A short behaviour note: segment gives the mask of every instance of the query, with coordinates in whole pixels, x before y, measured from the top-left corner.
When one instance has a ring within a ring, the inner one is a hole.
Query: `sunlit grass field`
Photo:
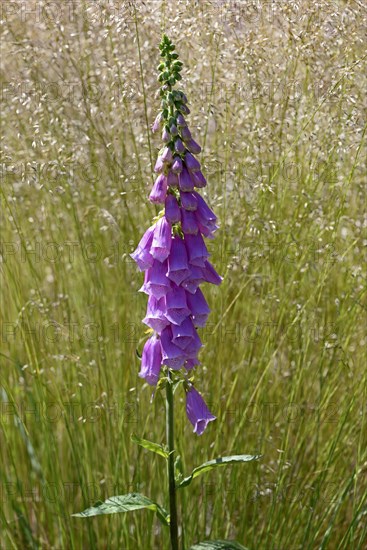
[[[367,548],[367,481],[366,268],[365,169],[366,9],[362,1],[233,2],[207,1],[77,2],[4,2],[2,6],[1,285],[0,450],[0,547],[6,549],[166,549],[169,544],[168,534],[150,511],[81,520],[70,515],[112,495],[139,491],[167,506],[165,462],[132,443],[131,433],[165,444],[164,402],[137,376],[146,327],[142,323],[147,297],[137,292],[143,281],[129,255],[158,211],[147,199],[153,180],[152,170],[161,142],[150,129],[159,108],[157,89],[158,44],[163,30],[173,39],[184,65],[182,85],[190,104],[189,124],[203,149],[200,159],[209,182],[204,195],[219,217],[221,227],[209,245],[213,263],[224,278],[222,286],[204,289],[212,310],[207,327],[200,332],[205,345],[194,379],[218,419],[198,438],[186,418],[183,392],[176,392],[176,443],[187,472],[206,460],[227,454],[263,454],[260,461],[216,470],[196,480],[178,495],[186,547],[206,538],[236,539],[250,550],[363,549]]]

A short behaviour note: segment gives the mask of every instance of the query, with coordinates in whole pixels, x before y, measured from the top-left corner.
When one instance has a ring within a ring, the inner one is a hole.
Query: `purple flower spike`
[[[177,200],[175,196],[171,194],[168,194],[166,198],[165,205],[165,216],[168,221],[172,224],[178,223],[181,219],[181,213]]]
[[[205,281],[203,273],[201,268],[200,267],[192,266],[191,268],[191,272],[188,278],[183,281],[182,286],[184,288],[190,293],[194,295],[197,290],[199,286],[199,285]]]
[[[155,335],[148,339],[144,346],[142,356],[141,366],[139,374],[140,377],[145,379],[150,385],[156,385],[158,381],[162,362],[162,354],[160,341]]]
[[[177,139],[176,140],[174,146],[175,147],[175,151],[180,154],[184,153],[186,150],[186,149],[181,139],[179,138]]]
[[[185,142],[190,140],[192,139],[192,135],[188,127],[186,125],[180,129],[182,138]]]
[[[195,140],[191,139],[187,141],[185,139],[185,142],[186,146],[189,151],[194,154],[199,154],[201,151],[201,147]]]
[[[206,187],[207,183],[206,179],[203,175],[201,171],[196,171],[198,172],[193,172],[192,175],[195,185],[195,187],[200,188]]]
[[[188,418],[191,423],[194,427],[194,431],[197,435],[201,435],[205,430],[209,422],[215,420],[216,418],[209,410],[202,397],[192,385],[191,388],[187,391],[186,396],[186,410]]]
[[[197,209],[197,200],[194,194],[189,192],[181,192],[180,194],[181,204],[182,206],[185,210],[194,211]]]
[[[161,340],[162,359],[162,363],[170,368],[177,370],[181,368],[184,364],[187,358],[184,352],[179,347],[175,346],[172,342],[172,330],[168,325],[162,332],[160,342]]]
[[[196,334],[196,330],[191,319],[188,316],[181,325],[174,325],[170,328],[172,328],[172,343],[184,351],[194,340],[195,334]]]
[[[145,273],[145,277],[143,286],[141,287],[140,291],[153,296],[158,300],[167,294],[171,289],[171,284],[169,280],[166,276],[167,266],[167,262],[162,263],[156,260],[155,260],[152,267],[148,269]]]
[[[180,325],[190,314],[190,309],[188,308],[185,290],[181,287],[177,287],[173,286],[172,291],[167,294],[165,299],[166,301],[165,307],[166,307],[165,315],[168,321],[175,325]]]
[[[194,325],[198,327],[204,327],[206,323],[210,310],[210,309],[202,292],[199,287],[194,294],[187,293],[186,298],[188,307],[190,308]]]
[[[157,178],[154,184],[148,199],[153,203],[158,204],[164,203],[166,198],[167,190],[167,185],[168,185],[166,176],[164,174],[160,174]]]
[[[223,279],[216,271],[212,265],[209,261],[207,261],[205,267],[206,268],[202,268],[203,275],[205,281],[211,283],[211,284],[220,285]]]
[[[195,186],[190,174],[185,165],[183,165],[182,171],[180,175],[179,176],[179,187],[181,191],[188,192],[193,191]]]
[[[180,157],[176,156],[175,155],[173,164],[171,168],[172,172],[176,174],[180,174],[182,172],[183,166],[182,160]]]
[[[170,171],[167,176],[167,182],[169,187],[178,187],[178,184],[179,182],[177,174],[176,174],[171,171]]]
[[[153,236],[155,225],[153,225],[146,231],[139,243],[135,251],[130,255],[132,259],[136,262],[140,271],[144,271],[153,265],[154,260],[150,252],[151,245],[153,240]]]
[[[185,237],[186,250],[187,250],[189,262],[192,265],[200,267],[206,267],[206,261],[209,256],[207,248],[200,232],[198,232],[197,235],[186,234]]]
[[[166,143],[167,143],[171,140],[171,136],[169,132],[166,128],[164,128],[162,134],[162,141]]]
[[[189,152],[188,151],[185,155],[184,160],[187,167],[191,172],[196,172],[200,171],[201,167],[200,162]]]
[[[171,150],[169,147],[165,147],[161,156],[162,160],[166,163],[171,163],[173,159],[173,155]]]
[[[185,234],[189,234],[196,235],[198,232],[198,226],[194,212],[183,209],[181,209],[181,223],[182,229]]]
[[[159,113],[156,118],[155,121],[152,126],[152,131],[153,133],[157,132],[160,127],[161,123],[163,118],[162,113]]]
[[[148,300],[147,312],[146,316],[143,320],[143,322],[159,334],[162,332],[162,331],[169,323],[164,314],[165,310],[165,301],[164,296],[158,300],[153,296],[150,296]]]
[[[162,217],[156,224],[153,237],[152,244],[150,252],[153,258],[161,262],[167,259],[170,253],[172,240],[171,228],[170,224],[165,217]]]
[[[180,237],[176,236],[172,241],[171,249],[170,254],[168,258],[168,266],[167,277],[178,285],[180,285],[184,279],[186,279],[190,274],[190,270],[188,265],[188,261],[186,249],[184,242]]]
[[[186,127],[187,125],[185,119],[182,114],[179,114],[177,117],[177,124],[179,128]]]
[[[164,164],[163,160],[161,156],[160,155],[157,159],[154,169],[154,170],[156,173],[160,173],[162,172],[164,168]]]

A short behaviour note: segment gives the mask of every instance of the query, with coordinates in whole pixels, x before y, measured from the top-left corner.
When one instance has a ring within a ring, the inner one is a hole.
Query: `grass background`
[[[195,138],[204,146],[201,158],[209,182],[204,195],[219,216],[221,227],[210,247],[213,263],[225,278],[220,288],[204,288],[212,309],[208,327],[200,333],[205,344],[195,381],[218,418],[199,439],[185,417],[182,393],[176,400],[176,441],[186,472],[207,459],[231,453],[263,453],[261,462],[221,469],[200,478],[179,496],[187,546],[205,538],[235,538],[250,549],[366,548],[367,507],[366,342],[364,178],[365,146],[365,7],[361,1],[210,2],[149,0],[145,2],[5,2],[2,6],[2,231],[0,488],[1,548],[79,549],[84,548],[167,548],[167,534],[149,511],[80,521],[70,515],[111,495],[137,490],[167,505],[163,460],[136,447],[130,440],[131,433],[164,443],[164,406],[159,394],[151,405],[151,391],[137,376],[139,365],[135,350],[143,348],[145,296],[137,293],[143,279],[128,256],[156,212],[147,199],[160,140],[149,131],[158,109],[156,70],[160,36],[164,30],[176,44],[184,65],[182,86],[191,102],[189,121]]]

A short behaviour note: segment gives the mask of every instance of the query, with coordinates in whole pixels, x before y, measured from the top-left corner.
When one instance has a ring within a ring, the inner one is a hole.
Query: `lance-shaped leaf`
[[[118,496],[109,497],[105,502],[100,502],[80,513],[73,514],[74,517],[88,517],[107,514],[123,513],[141,509],[149,509],[156,512],[157,516],[164,525],[169,525],[169,513],[161,507],[161,506],[142,494],[134,493],[129,493],[129,494]]]
[[[209,461],[204,463],[196,468],[192,471],[191,475],[185,478],[178,484],[178,488],[184,487],[190,484],[192,480],[200,475],[213,469],[219,466],[224,466],[228,464],[245,462],[249,462],[260,459],[262,455],[234,455],[226,457],[220,457]]]
[[[164,448],[161,444],[155,443],[145,439],[141,438],[134,434],[131,435],[131,440],[136,443],[140,446],[163,457],[167,459],[169,456],[169,454]]]
[[[230,541],[219,540],[215,541],[207,541],[201,542],[192,546],[191,546],[189,550],[248,550],[243,546],[235,541]]]

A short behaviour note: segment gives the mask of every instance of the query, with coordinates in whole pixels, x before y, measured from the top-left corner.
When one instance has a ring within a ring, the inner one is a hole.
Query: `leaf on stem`
[[[90,517],[100,515],[108,514],[123,513],[141,509],[149,509],[155,512],[162,523],[167,526],[169,525],[169,515],[167,511],[158,504],[142,494],[134,493],[129,493],[129,494],[118,496],[109,497],[105,502],[100,502],[80,513],[73,514],[74,517]]]
[[[184,487],[190,484],[192,480],[202,474],[215,468],[219,466],[224,466],[228,464],[245,462],[249,462],[260,459],[262,455],[234,455],[226,457],[220,457],[209,461],[204,463],[196,468],[192,471],[191,475],[185,478],[179,483],[178,488]]]
[[[163,457],[166,459],[169,457],[169,454],[164,448],[161,444],[155,443],[145,439],[141,438],[134,434],[131,435],[131,440],[135,443],[142,447]]]
[[[215,541],[207,541],[201,542],[192,546],[191,546],[189,550],[248,550],[243,546],[235,541],[230,541],[219,540]]]

